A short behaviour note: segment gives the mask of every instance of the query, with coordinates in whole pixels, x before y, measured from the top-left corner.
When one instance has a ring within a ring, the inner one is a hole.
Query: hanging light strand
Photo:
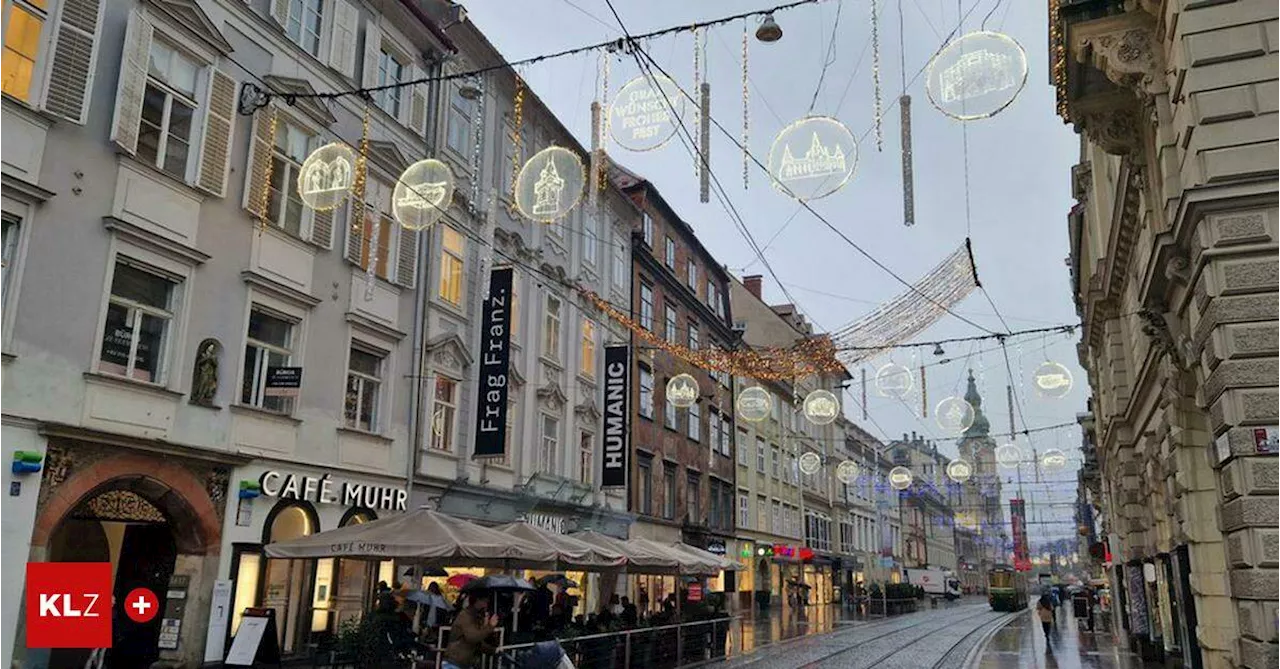
[[[743,24],[741,63],[742,75],[741,79],[742,89],[742,132],[741,136],[742,152],[742,173],[744,190],[749,189],[749,74],[748,63],[749,41],[749,25],[745,18]]]
[[[268,120],[268,138],[267,142],[268,150],[262,152],[261,160],[265,163],[260,167],[264,178],[261,184],[261,191],[257,205],[258,231],[260,235],[265,229],[267,224],[274,162],[270,149],[275,146],[276,135],[278,126],[278,108],[271,105]]]
[[[510,194],[514,200],[516,184],[522,164],[523,120],[523,105],[525,90],[523,78],[517,73],[515,77],[515,90],[513,98],[512,125],[512,140],[513,148],[511,170],[512,170],[511,183],[512,193]]]
[[[874,111],[874,126],[877,152],[882,151],[883,147],[882,117],[883,113],[883,106],[881,85],[878,0],[871,0],[871,32],[872,66],[874,97],[873,107]]]

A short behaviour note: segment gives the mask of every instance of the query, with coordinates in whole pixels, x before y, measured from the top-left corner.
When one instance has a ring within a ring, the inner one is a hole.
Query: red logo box
[[[29,648],[110,648],[112,640],[112,575],[110,563],[27,563],[26,568],[26,643]]]

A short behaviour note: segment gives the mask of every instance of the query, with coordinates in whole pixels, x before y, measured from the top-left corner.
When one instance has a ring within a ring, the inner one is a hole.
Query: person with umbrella
[[[495,654],[497,648],[492,638],[499,625],[499,616],[489,611],[491,592],[477,588],[469,588],[462,595],[466,604],[459,610],[451,628],[449,642],[443,654],[443,669],[466,669],[478,665],[482,656]]]

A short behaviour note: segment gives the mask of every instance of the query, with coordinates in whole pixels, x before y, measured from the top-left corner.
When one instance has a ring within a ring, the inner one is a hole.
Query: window
[[[756,470],[762,474],[766,471],[766,447],[765,440],[761,437],[756,437],[757,455],[757,463]]]
[[[677,309],[669,303],[664,305],[665,319],[665,338],[668,342],[675,343],[677,339]]]
[[[305,51],[314,56],[318,56],[323,13],[324,0],[288,0],[289,4],[288,15],[286,26],[286,34]]]
[[[437,376],[434,395],[431,428],[431,449],[446,452],[453,452],[454,432],[457,408],[457,392],[458,382],[442,376]]]
[[[402,62],[402,57],[384,48],[379,54],[377,86],[388,86],[398,84],[406,79],[407,66]],[[375,103],[384,111],[394,117],[399,118],[401,111],[402,94],[403,88],[397,87],[376,91],[375,96]]]
[[[654,311],[654,299],[652,286],[642,282],[640,288],[640,326],[647,330],[653,331]]]
[[[641,454],[638,464],[638,477],[639,511],[646,515],[652,515],[652,458],[647,455]]]
[[[581,360],[581,374],[594,379],[596,375],[596,324],[588,319],[584,319],[582,325],[580,354]]]
[[[676,510],[676,483],[675,466],[668,464],[664,464],[663,479],[664,500],[663,501],[663,517],[669,519],[674,519]]]
[[[612,270],[612,283],[615,290],[622,292],[627,283],[628,271],[630,266],[626,257],[626,245],[620,240],[610,244],[613,265]]]
[[[579,464],[579,481],[584,484],[590,486],[594,485],[594,434],[587,432],[580,433]]]
[[[664,424],[666,428],[673,430],[678,430],[678,414],[677,409],[668,396],[664,393],[665,402],[664,407]]]
[[[292,398],[278,395],[265,387],[271,370],[291,366],[294,323],[267,313],[255,306],[250,313],[244,362],[241,402],[247,405],[282,413],[290,413],[292,409]]]
[[[665,263],[668,268],[674,270],[676,262],[676,246],[674,240],[668,236],[665,240]]]
[[[5,214],[2,220],[3,226],[3,236],[0,242],[0,270],[2,277],[0,281],[3,293],[0,297],[0,303],[8,304],[10,283],[17,258],[17,248],[21,230],[21,218]]]
[[[654,230],[653,221],[651,216],[647,211],[642,213],[642,237],[645,244],[652,248],[653,242],[653,234]]]
[[[700,474],[693,472],[689,472],[687,476],[686,503],[687,519],[694,524],[703,524],[704,520],[702,514],[700,491]]]
[[[772,519],[771,531],[776,534],[785,534],[783,509],[779,501],[774,500],[772,506]]]
[[[546,306],[544,314],[544,319],[542,349],[542,354],[552,360],[559,360],[560,327],[562,302],[558,297],[548,294],[546,298]]]
[[[793,485],[798,483],[797,478],[798,471],[796,467],[796,457],[792,454],[787,454],[786,459],[786,468],[784,474],[784,479]]]
[[[738,496],[738,526],[742,528],[746,528],[750,527],[750,499],[748,494],[740,492]]]
[[[699,329],[697,323],[694,321],[690,321],[688,327],[688,347],[692,350],[699,350]]]
[[[372,258],[375,275],[385,280],[390,280],[389,268],[394,267],[392,261],[395,251],[392,247],[395,231],[400,227],[393,218],[391,210],[391,200],[392,186],[379,181],[369,180],[366,195],[366,206],[365,210],[366,224],[360,236],[361,249],[360,264],[361,269],[368,270]]]
[[[727,418],[721,421],[720,428],[719,437],[721,453],[727,457],[731,457],[733,429]]]
[[[642,365],[639,368],[639,395],[639,412],[642,417],[652,420],[654,416],[654,376],[651,370]]]
[[[772,477],[776,479],[780,478],[781,460],[781,454],[779,448],[776,446],[772,446],[771,449]]]
[[[720,414],[713,409],[708,412],[708,422],[707,429],[708,437],[712,450],[716,450],[718,442],[721,426],[721,419]]]
[[[453,87],[451,92],[447,124],[447,146],[461,156],[470,157],[474,148],[471,144],[473,118],[475,110],[475,101],[463,97],[460,92],[462,84]]]
[[[718,312],[717,306],[719,302],[718,287],[715,283],[708,278],[707,285],[707,303],[713,312],[719,313]]]
[[[687,284],[696,295],[699,291],[698,274],[698,267],[693,260],[687,260]]]
[[[688,438],[694,441],[699,441],[701,437],[701,424],[700,405],[696,403],[688,407],[686,420]]]
[[[557,418],[544,414],[542,418],[540,447],[538,460],[540,471],[553,475],[557,474],[556,462],[558,451],[559,422]]]
[[[447,225],[441,225],[441,247],[438,295],[442,300],[459,307],[462,301],[463,285],[464,251],[464,238],[462,234]]]
[[[311,134],[284,118],[277,121],[275,144],[272,153],[272,170],[267,214],[272,224],[296,236],[301,236],[304,206],[298,191],[297,183],[300,166],[307,156]]]
[[[195,96],[199,67],[182,53],[159,39],[152,39],[150,57],[137,143],[137,157],[180,179],[186,178],[196,105]]]
[[[174,316],[172,303],[175,283],[169,279],[134,266],[122,258],[118,258],[114,270],[104,329],[99,369],[105,372],[153,383],[161,383],[169,331]],[[5,242],[7,248],[11,237],[16,237],[16,228],[12,234],[6,221]]]
[[[36,74],[36,62],[39,51],[44,24],[47,18],[46,6],[47,0],[13,0],[9,5],[3,44],[3,93],[29,103]]]
[[[354,346],[350,349],[345,403],[344,408],[346,427],[376,433],[379,429],[379,405],[383,360],[383,356]]]
[[[746,430],[739,429],[737,432],[738,451],[738,456],[737,460],[739,465],[749,467],[750,463],[749,442]],[[727,420],[723,423],[726,430],[732,429]]]
[[[583,213],[583,262],[588,266],[593,268],[597,266],[598,262],[599,243],[598,228],[598,223],[594,214],[590,212]]]
[[[757,531],[764,532],[769,531],[767,524],[768,522],[768,502],[764,496],[759,496],[757,500],[757,518],[756,527]]]

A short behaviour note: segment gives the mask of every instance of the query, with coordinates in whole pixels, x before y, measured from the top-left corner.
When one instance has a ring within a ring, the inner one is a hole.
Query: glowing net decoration
[[[950,462],[946,468],[946,473],[949,479],[956,483],[961,484],[965,483],[972,477],[973,471],[972,465],[961,457]]]
[[[699,389],[696,379],[687,373],[683,373],[669,379],[666,388],[666,399],[674,406],[678,408],[688,408],[695,404],[699,395]]]
[[[1070,392],[1073,384],[1073,378],[1071,372],[1064,366],[1058,363],[1048,361],[1041,364],[1035,371],[1032,376],[1037,393],[1043,397],[1055,399],[1062,398]]]
[[[1049,472],[1061,470],[1066,466],[1067,460],[1067,456],[1062,450],[1054,448],[1046,451],[1040,456],[1040,465],[1045,471]]]
[[[441,219],[452,201],[455,186],[455,178],[450,167],[437,159],[426,159],[413,164],[404,171],[396,183],[392,197],[392,213],[401,226],[410,230],[423,230]]]
[[[687,116],[690,105],[676,82],[662,75],[652,77],[642,76],[634,78],[618,90],[608,109],[608,133],[618,145],[635,152],[644,152],[661,148],[673,137]]]
[[[1010,105],[1025,85],[1028,69],[1025,52],[1017,42],[1006,35],[990,31],[978,31],[967,34],[952,42],[934,56],[928,67],[926,90],[931,101],[943,114],[955,119],[965,121],[987,118],[995,115]]]
[[[355,182],[357,157],[355,151],[345,144],[335,142],[319,147],[306,158],[300,168],[297,183],[299,196],[305,205],[317,211],[331,210],[341,205],[349,195]]]
[[[772,411],[773,399],[769,392],[758,386],[754,386],[745,389],[739,393],[736,403],[737,412],[742,419],[751,422],[759,422],[769,417]]]
[[[909,395],[913,387],[913,375],[910,369],[896,363],[888,363],[877,370],[875,381],[875,386],[881,396],[903,399]]]
[[[798,464],[800,471],[806,475],[812,475],[817,473],[821,467],[822,463],[822,457],[817,453],[808,450],[799,457]]]
[[[1021,450],[1016,444],[1008,443],[999,446],[995,450],[995,458],[998,465],[1005,468],[1015,468],[1019,466],[1022,456]]]
[[[846,126],[834,118],[822,116],[810,116],[801,119],[780,131],[773,143],[769,156],[768,167],[776,188],[801,201],[817,200],[830,195],[841,189],[853,177],[858,157],[857,142]]]
[[[975,412],[971,404],[962,398],[952,396],[946,398],[939,402],[935,409],[935,419],[938,425],[944,430],[955,433],[966,431],[973,423],[975,418]]]
[[[847,485],[852,483],[856,480],[860,473],[860,469],[856,462],[849,460],[844,460],[836,468],[836,478],[842,483]]]
[[[890,486],[899,491],[904,490],[910,487],[913,481],[913,475],[910,469],[902,466],[892,468],[888,475],[888,479]]]
[[[840,413],[840,404],[838,398],[829,391],[821,389],[813,391],[806,396],[803,405],[803,413],[808,420],[817,425],[826,425],[834,422]]]
[[[522,215],[531,220],[544,223],[551,223],[564,216],[581,201],[586,183],[586,171],[581,159],[576,153],[562,147],[552,146],[540,151],[525,162],[518,176],[515,189],[516,206]]]

